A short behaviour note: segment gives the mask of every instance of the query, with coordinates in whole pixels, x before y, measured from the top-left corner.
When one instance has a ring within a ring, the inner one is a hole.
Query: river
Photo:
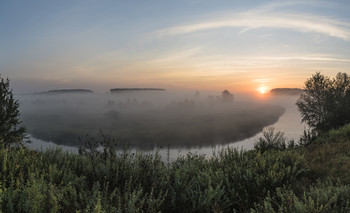
[[[295,96],[278,96],[266,100],[270,103],[281,106],[285,108],[285,113],[280,117],[278,121],[271,126],[275,127],[278,130],[284,132],[286,137],[290,140],[291,139],[298,141],[303,131],[307,126],[301,122],[301,118],[299,113],[295,104],[297,97]],[[243,140],[225,145],[217,145],[202,147],[181,148],[177,148],[165,147],[155,149],[147,152],[153,153],[157,150],[161,156],[163,160],[167,161],[167,160],[171,161],[175,160],[178,156],[185,155],[188,153],[196,153],[200,155],[205,155],[209,157],[219,150],[225,147],[231,147],[248,150],[253,148],[258,138],[262,137],[263,133],[261,132],[254,136]],[[53,149],[58,147],[65,151],[76,153],[78,152],[77,147],[68,146],[62,145],[58,145],[52,142],[44,141],[30,136],[31,143],[26,145],[30,148],[36,150],[40,150]],[[144,152],[146,151],[141,151],[136,148],[129,150],[132,152]]]

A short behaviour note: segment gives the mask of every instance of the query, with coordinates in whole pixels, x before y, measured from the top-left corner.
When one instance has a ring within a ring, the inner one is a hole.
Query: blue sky
[[[170,89],[203,89],[241,91],[255,91],[261,87],[268,89],[276,87],[302,87],[305,80],[317,71],[333,77],[337,72],[350,72],[350,1],[215,1],[204,0],[172,1],[168,0],[126,1],[10,1],[0,0],[0,75],[10,78],[14,92],[30,92],[64,88],[87,88],[102,92],[114,87],[162,87]]]

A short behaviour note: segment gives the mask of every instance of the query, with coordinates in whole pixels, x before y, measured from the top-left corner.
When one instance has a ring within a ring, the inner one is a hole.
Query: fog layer
[[[152,148],[157,145],[161,146],[182,147],[205,146],[217,144],[225,144],[251,137],[260,132],[264,127],[275,123],[284,112],[282,107],[251,100],[227,100],[219,94],[210,95],[197,93],[189,94],[172,93],[167,91],[124,92],[113,94],[56,94],[50,95],[44,94],[24,95],[18,96],[21,108],[21,117],[30,135],[41,140],[72,146],[80,145],[79,137],[84,138],[85,135],[95,136],[100,130],[105,134],[117,139],[120,145],[128,145],[133,147]]]

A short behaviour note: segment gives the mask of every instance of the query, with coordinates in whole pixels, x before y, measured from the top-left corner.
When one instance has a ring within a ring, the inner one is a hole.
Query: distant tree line
[[[76,93],[93,93],[93,91],[92,90],[84,89],[61,89],[59,90],[50,90],[46,92],[41,92],[38,94],[61,94]]]
[[[270,93],[274,95],[301,95],[305,90],[297,88],[275,88],[271,90]]]

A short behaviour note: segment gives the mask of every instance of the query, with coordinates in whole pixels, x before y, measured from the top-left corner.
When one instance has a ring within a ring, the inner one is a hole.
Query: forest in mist
[[[80,142],[79,138],[83,138],[87,135],[94,137],[101,131],[106,135],[116,138],[119,145],[151,149],[157,146],[186,147],[197,147],[224,144],[249,138],[262,131],[264,127],[275,123],[284,112],[284,108],[275,104],[271,104],[252,99],[244,96],[230,100],[225,100],[224,94],[216,93],[207,94],[161,91],[131,91],[111,94],[83,93],[57,93],[53,94],[43,93],[19,95],[21,116],[23,122],[31,136],[40,140],[49,141],[62,145],[79,146]]]

